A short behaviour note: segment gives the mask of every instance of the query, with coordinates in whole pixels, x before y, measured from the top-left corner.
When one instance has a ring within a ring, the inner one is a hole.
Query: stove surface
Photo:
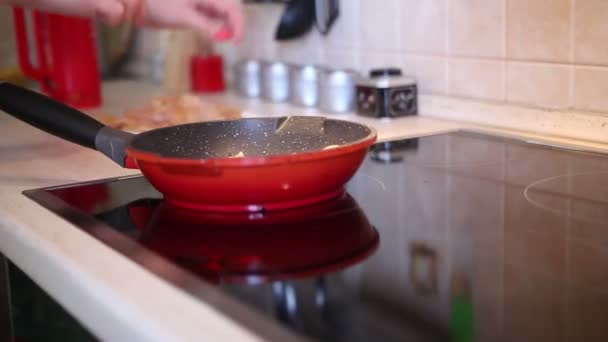
[[[142,176],[114,179],[42,189],[28,190],[25,194],[103,242],[203,301],[209,299],[192,289],[196,281],[207,284],[265,317],[303,337],[322,341],[395,340],[420,340],[424,341],[567,340],[604,341],[608,339],[608,266],[608,155],[563,149],[473,133],[460,132],[377,144],[369,151],[369,157],[348,185],[346,195],[320,204],[290,210],[251,214],[217,214],[191,211],[168,206]],[[145,259],[150,254],[177,266],[169,276]]]

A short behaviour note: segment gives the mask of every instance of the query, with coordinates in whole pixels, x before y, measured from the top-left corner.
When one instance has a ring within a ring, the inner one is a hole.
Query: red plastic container
[[[24,74],[40,82],[41,91],[60,102],[79,108],[96,107],[102,103],[101,86],[101,78],[97,53],[96,37],[94,32],[92,20],[84,18],[67,16],[37,11],[32,11],[33,23],[36,50],[37,68],[30,60],[31,55],[28,42],[25,11],[21,8],[14,8],[14,22],[17,42],[19,62]]]
[[[223,72],[223,60],[221,56],[217,55],[206,55],[204,56],[193,56],[191,59],[192,91],[200,93],[211,92],[219,92],[225,90],[225,82]]]

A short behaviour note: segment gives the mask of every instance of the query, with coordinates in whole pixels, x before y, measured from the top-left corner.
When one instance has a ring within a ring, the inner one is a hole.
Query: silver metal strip
[[[0,342],[14,342],[14,333],[12,319],[11,301],[10,286],[8,270],[8,260],[0,253]]]

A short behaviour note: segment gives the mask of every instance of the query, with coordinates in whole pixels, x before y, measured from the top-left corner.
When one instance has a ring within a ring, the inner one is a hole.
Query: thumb
[[[186,22],[188,26],[189,26],[198,33],[202,35],[213,36],[217,35],[225,25],[224,21],[211,19],[199,14],[196,10],[187,17]]]
[[[101,0],[95,2],[94,12],[95,16],[104,22],[111,24],[117,24],[121,22],[125,14],[125,8],[121,1],[117,0]]]

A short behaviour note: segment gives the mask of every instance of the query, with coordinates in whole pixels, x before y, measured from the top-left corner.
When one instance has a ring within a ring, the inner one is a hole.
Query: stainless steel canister
[[[249,97],[259,97],[261,94],[262,72],[262,62],[254,59],[250,59],[248,60],[244,60],[236,64],[235,71],[235,81],[237,90],[241,95]]]
[[[313,65],[302,65],[300,66],[295,66],[290,73],[290,85],[291,93],[290,97],[293,104],[310,107],[314,107],[318,105],[320,88],[320,80],[323,69],[320,67]]]
[[[356,71],[348,69],[339,69],[337,70],[329,70],[322,74],[320,86],[320,99],[319,108],[326,111],[342,113],[353,110],[355,101],[356,85],[356,81],[359,75]]]
[[[281,62],[270,62],[264,64],[262,70],[262,95],[264,98],[273,102],[284,102],[289,99],[290,89],[289,79],[290,67],[288,64]]]

